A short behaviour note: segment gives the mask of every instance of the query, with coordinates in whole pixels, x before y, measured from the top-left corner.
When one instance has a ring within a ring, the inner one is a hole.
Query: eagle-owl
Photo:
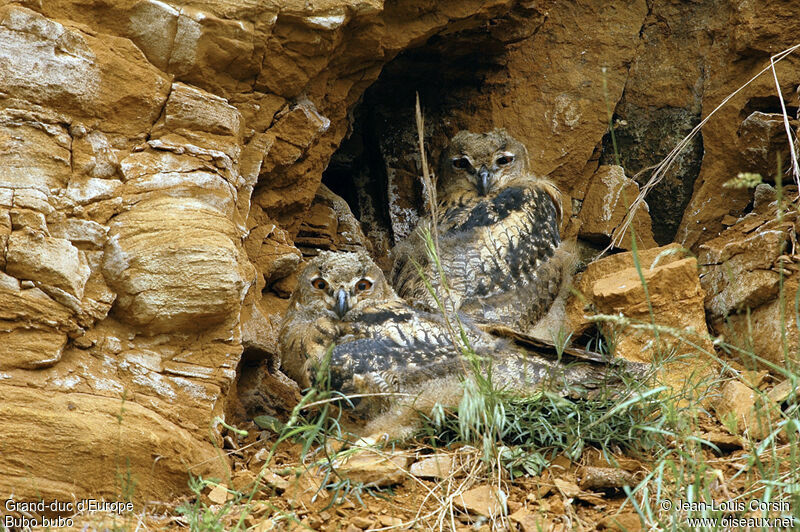
[[[396,396],[362,399],[359,409],[362,416],[373,421],[367,427],[366,434],[385,433],[397,437],[407,436],[416,423],[415,410],[426,410],[438,403],[448,406],[457,406],[462,390],[460,384],[466,365],[461,350],[461,330],[477,357],[492,361],[492,380],[497,387],[530,388],[546,380],[556,379],[558,385],[592,381],[603,375],[603,367],[588,362],[568,365],[533,353],[520,353],[504,340],[497,339],[468,322],[449,327],[442,316],[412,308],[396,295],[375,263],[364,251],[357,253],[323,252],[309,262],[300,275],[279,334],[282,366],[286,373],[305,388],[312,384],[319,364],[332,345],[329,370],[331,388],[346,393],[378,393],[401,394]]]
[[[405,371],[427,366],[432,363],[441,364],[444,355],[454,353],[453,340],[447,326],[439,315],[412,308],[396,295],[380,270],[365,251],[354,253],[326,252],[321,253],[308,263],[300,275],[279,333],[282,366],[287,375],[303,386],[310,386],[313,370],[331,345],[335,346],[332,367],[350,363],[342,360],[343,353],[348,352],[354,357],[361,350],[367,355],[391,360],[396,367]],[[501,342],[473,327],[467,327],[466,332],[475,349],[486,355],[499,350]]]
[[[561,209],[559,192],[553,183],[531,174],[526,147],[501,128],[479,135],[463,130],[454,136],[442,154],[437,178],[439,259],[451,295],[447,299],[439,292],[440,301],[450,301],[450,310],[457,310],[479,322],[501,323],[538,336],[546,336],[549,331],[536,327],[561,293],[574,262],[573,254],[561,242],[559,232]],[[398,294],[416,307],[434,311],[437,307],[436,300],[420,277],[419,270],[438,292],[441,284],[439,271],[428,255],[422,229],[431,227],[431,215],[421,219],[416,231],[393,250],[394,262],[390,279]]]

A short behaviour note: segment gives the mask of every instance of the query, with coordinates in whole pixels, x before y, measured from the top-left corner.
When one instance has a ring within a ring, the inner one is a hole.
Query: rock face
[[[21,0],[0,4],[0,392],[6,412],[0,434],[0,492],[25,499],[103,496],[116,501],[123,493],[118,474],[137,481],[134,498],[164,500],[186,489],[187,472],[220,477],[227,471],[208,433],[216,418],[232,414],[237,374],[258,386],[279,386],[287,398],[296,394],[275,366],[275,334],[303,259],[321,249],[350,250],[366,246],[385,267],[390,246],[409,232],[422,208],[412,111],[414,92],[420,92],[427,120],[426,142],[434,162],[446,139],[458,130],[504,127],[529,146],[534,171],[555,181],[564,192],[563,234],[603,245],[618,231],[630,198],[646,185],[648,167],[662,159],[677,141],[799,34],[800,8],[791,3],[769,10],[759,2],[684,3],[632,0],[613,5],[601,1],[423,0],[327,0],[323,2],[224,0]],[[780,295],[797,288],[792,248],[797,215],[787,213],[778,221],[763,187],[745,217],[752,194],[720,186],[739,172],[758,172],[768,180],[776,178],[775,156],[789,153],[773,77],[764,74],[729,101],[686,148],[632,219],[648,280],[659,323],[704,331],[703,308],[731,342],[750,318],[756,355],[779,363],[797,342],[796,328],[776,337],[775,318],[792,312]],[[637,319],[649,320],[637,274],[628,260],[614,256],[592,265],[581,282],[597,308],[612,314],[624,303]],[[791,113],[797,108],[798,60],[791,56],[776,65],[780,88]],[[703,271],[700,288],[693,259],[670,255],[650,269],[659,247],[673,239],[696,250]],[[623,334],[617,348],[630,353],[649,344],[647,338]],[[614,155],[608,130],[610,108],[619,154]],[[274,408],[258,389],[239,392]],[[729,269],[745,282],[730,283]]]
[[[795,252],[798,218],[796,208],[782,203],[779,215],[777,192],[767,185],[760,185],[756,188],[754,211],[736,221],[718,237],[700,245],[698,259],[704,270],[701,280],[707,293],[705,305],[713,331],[724,336],[734,349],[733,356],[749,368],[772,364],[783,365],[787,356],[795,358],[799,343],[794,301],[798,292],[798,258]],[[787,188],[785,195],[796,193]]]
[[[636,182],[626,177],[621,166],[600,166],[590,180],[578,219],[580,222],[579,237],[590,241],[597,240],[605,244],[612,240],[620,242],[618,248],[631,249],[631,235],[636,235],[638,250],[657,246],[653,238],[651,221],[646,204],[636,211],[632,224],[633,233],[628,229],[624,235],[620,235],[628,209],[639,193],[639,187]]]

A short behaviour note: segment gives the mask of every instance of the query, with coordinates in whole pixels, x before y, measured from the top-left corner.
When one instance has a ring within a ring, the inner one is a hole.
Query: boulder
[[[615,356],[639,362],[659,363],[668,360],[661,368],[659,379],[672,388],[694,394],[703,394],[707,385],[704,381],[711,373],[713,366],[714,348],[707,328],[703,303],[705,294],[700,285],[697,262],[693,257],[680,259],[674,255],[681,253],[678,245],[647,250],[647,255],[638,258],[638,269],[634,264],[632,253],[619,254],[598,260],[590,265],[579,283],[587,302],[605,317],[600,319],[599,325]],[[656,260],[661,257],[671,257],[665,264]]]
[[[604,244],[613,239],[619,239],[618,247],[630,251],[632,234],[629,228],[622,237],[619,233],[623,222],[628,214],[628,210],[639,193],[639,187],[636,182],[626,177],[623,168],[619,166],[600,166],[591,179],[581,206],[579,217],[580,223],[579,237],[589,240],[599,240]],[[637,239],[637,249],[645,249],[658,246],[653,239],[651,223],[647,204],[643,203],[636,211],[631,224]]]
[[[787,354],[797,353],[798,331],[794,313],[794,302],[798,289],[798,269],[795,256],[790,254],[798,216],[794,209],[785,210],[778,217],[775,190],[763,184],[756,190],[757,210],[739,219],[718,236],[700,245],[698,257],[702,269],[701,282],[707,293],[705,305],[714,333],[722,335],[732,348],[732,355],[747,367],[766,366],[770,363],[783,365]]]
[[[6,257],[6,272],[20,279],[29,279],[46,291],[53,288],[62,290],[78,300],[82,299],[85,286],[91,272],[84,253],[73,246],[70,241],[62,238],[56,238],[28,230],[13,231],[8,239]]]
[[[137,208],[117,216],[111,226],[104,253],[103,272],[110,285],[118,294],[116,309],[117,316],[127,323],[138,326],[147,334],[199,330],[236,318],[244,293],[246,276],[240,264],[240,253],[233,241],[237,232],[229,220],[196,199],[168,197],[137,204]]]

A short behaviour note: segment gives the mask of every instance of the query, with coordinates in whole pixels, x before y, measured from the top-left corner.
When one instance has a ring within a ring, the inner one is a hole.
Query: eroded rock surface
[[[707,293],[705,305],[714,332],[723,336],[733,347],[733,356],[747,367],[767,366],[771,363],[783,365],[787,356],[796,358],[798,343],[798,331],[793,309],[798,287],[799,258],[796,253],[798,218],[796,208],[783,201],[778,213],[778,199],[775,189],[767,185],[759,185],[755,192],[754,211],[737,220],[718,237],[700,245],[698,259],[704,270],[701,281]],[[784,200],[795,192],[787,186]]]
[[[680,246],[674,245],[648,250],[636,255],[624,253],[601,259],[589,265],[578,283],[582,298],[578,298],[569,312],[578,329],[586,326],[584,310],[588,305],[594,312],[607,316],[600,323],[605,339],[615,356],[641,362],[665,363],[659,379],[678,392],[684,391],[689,394],[704,394],[707,386],[702,380],[709,376],[713,366],[714,350],[706,324],[704,306],[705,293],[700,284],[697,260],[691,257],[685,258]]]

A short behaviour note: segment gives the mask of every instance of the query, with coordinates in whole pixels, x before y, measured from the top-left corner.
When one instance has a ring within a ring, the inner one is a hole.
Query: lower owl
[[[495,386],[529,390],[546,382],[560,388],[576,383],[589,383],[605,377],[605,364],[590,362],[567,364],[534,353],[523,353],[516,350],[507,342],[485,333],[467,321],[451,325],[440,315],[414,309],[401,300],[387,283],[381,271],[365,252],[353,253],[323,252],[307,264],[300,276],[279,334],[282,366],[287,375],[304,387],[312,386],[319,367],[328,356],[329,386],[346,394],[382,394],[361,399],[357,409],[368,422],[364,434],[384,433],[400,438],[410,435],[417,423],[417,410],[428,413],[435,403],[451,407],[458,405],[462,392],[461,383],[468,365],[459,346],[466,340],[477,357],[492,363],[492,379]]]

